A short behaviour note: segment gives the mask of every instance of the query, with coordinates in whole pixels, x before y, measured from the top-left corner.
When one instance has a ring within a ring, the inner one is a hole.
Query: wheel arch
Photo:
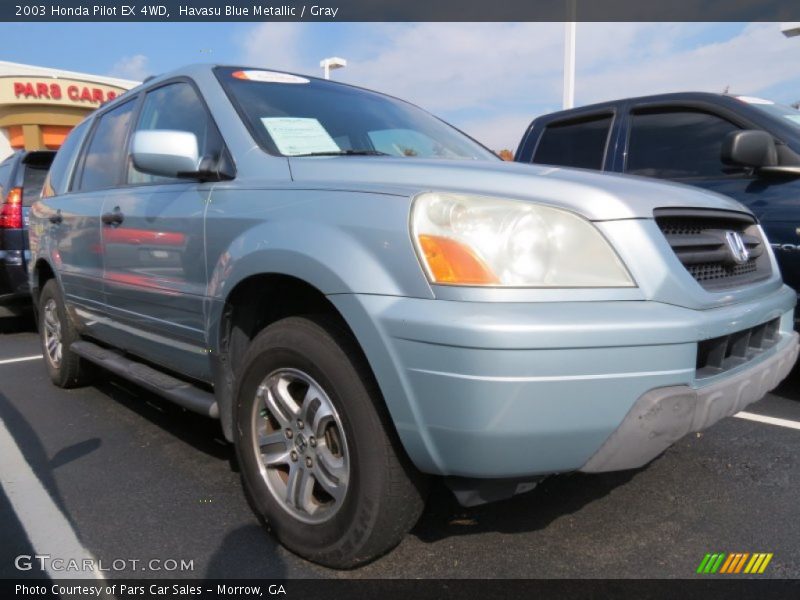
[[[232,440],[233,414],[233,399],[236,365],[239,364],[250,341],[267,326],[281,319],[292,316],[324,315],[334,320],[354,341],[361,353],[365,364],[369,366],[371,377],[376,378],[373,370],[356,333],[336,306],[314,285],[297,277],[281,273],[264,273],[252,275],[241,280],[232,288],[216,311],[215,323],[212,327],[212,369],[217,400],[219,404],[222,426],[226,439]],[[382,409],[387,409],[385,401],[381,396]]]
[[[56,272],[46,258],[39,258],[31,271],[30,282],[30,287],[33,303],[38,315],[39,296],[44,285],[51,279],[57,279]]]

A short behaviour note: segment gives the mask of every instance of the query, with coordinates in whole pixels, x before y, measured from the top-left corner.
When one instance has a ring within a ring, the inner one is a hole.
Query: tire
[[[405,457],[384,408],[382,397],[359,348],[348,331],[327,317],[289,317],[267,327],[254,338],[246,352],[237,378],[234,408],[234,437],[243,483],[252,507],[283,545],[300,556],[327,567],[351,568],[375,559],[396,546],[419,518],[424,506],[425,480]],[[299,493],[289,494],[290,482],[299,484],[291,488]],[[298,423],[304,415],[309,422]]]
[[[50,279],[42,289],[39,300],[38,317],[40,337],[45,364],[52,382],[57,386],[63,388],[72,388],[86,385],[91,382],[94,368],[92,364],[70,351],[69,346],[80,338],[67,313],[62,294],[55,279]],[[48,344],[53,342],[56,337],[55,348],[49,348]]]

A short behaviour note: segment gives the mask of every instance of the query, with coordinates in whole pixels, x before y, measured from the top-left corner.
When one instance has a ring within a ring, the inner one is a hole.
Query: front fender
[[[206,219],[206,241],[209,281],[206,315],[211,365],[226,436],[230,437],[231,425],[228,419],[232,388],[231,373],[221,363],[223,316],[228,298],[241,282],[258,275],[286,275],[303,281],[330,298],[357,293],[390,297],[433,298],[433,294],[416,256],[408,230],[410,198],[382,194],[313,190],[245,190],[232,188],[213,192]]]
[[[303,280],[325,294],[356,293],[432,298],[433,294],[416,256],[408,231],[410,199],[406,197],[352,192],[309,190],[231,190],[214,191],[207,217],[207,243],[210,298],[216,301],[224,300],[239,283],[250,276],[262,274],[284,274]]]

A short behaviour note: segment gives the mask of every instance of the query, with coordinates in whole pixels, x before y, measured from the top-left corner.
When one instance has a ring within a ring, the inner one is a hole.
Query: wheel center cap
[[[307,446],[307,441],[305,437],[302,433],[298,433],[295,438],[295,444],[299,452],[304,453]]]

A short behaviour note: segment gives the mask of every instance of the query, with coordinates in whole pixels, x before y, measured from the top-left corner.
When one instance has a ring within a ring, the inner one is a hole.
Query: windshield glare
[[[484,160],[498,159],[495,155],[462,133],[421,109],[405,102],[366,90],[319,80],[296,77],[289,83],[282,81],[269,81],[272,72],[218,67],[216,74],[260,145],[271,154],[287,156],[346,155],[384,155],[436,159]]]

